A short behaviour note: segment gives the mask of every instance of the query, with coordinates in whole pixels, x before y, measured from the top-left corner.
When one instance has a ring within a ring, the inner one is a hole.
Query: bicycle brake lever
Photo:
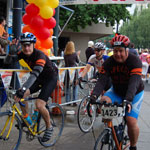
[[[19,104],[23,107],[25,107],[25,103],[24,105],[23,103],[19,101]]]

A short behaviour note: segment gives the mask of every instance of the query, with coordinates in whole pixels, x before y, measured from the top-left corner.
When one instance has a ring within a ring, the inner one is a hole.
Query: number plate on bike
[[[117,117],[118,115],[118,108],[116,107],[102,107],[101,109],[102,111],[101,115],[102,113],[102,118],[107,119],[112,119]]]

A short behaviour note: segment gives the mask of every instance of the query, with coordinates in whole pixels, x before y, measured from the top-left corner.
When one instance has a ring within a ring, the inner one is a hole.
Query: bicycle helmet
[[[32,33],[26,32],[27,33],[23,33],[21,36],[20,42],[26,44],[35,43],[36,42],[36,38]]]
[[[97,51],[105,50],[106,46],[104,43],[100,42],[96,42],[94,46],[94,49]]]
[[[118,36],[113,37],[111,41],[112,48],[113,47],[126,47],[124,48],[129,47],[130,41],[130,40],[127,36],[123,35],[116,35]]]

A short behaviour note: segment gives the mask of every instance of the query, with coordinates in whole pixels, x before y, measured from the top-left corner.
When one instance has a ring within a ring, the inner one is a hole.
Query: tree
[[[110,4],[102,4],[100,5],[72,5],[66,6],[69,8],[74,10],[74,14],[72,17],[72,18],[67,26],[68,29],[72,29],[74,31],[78,31],[81,29],[79,28],[84,28],[89,25],[93,25],[91,24],[94,23],[96,24],[100,22],[101,21],[106,23],[106,26],[110,26],[109,25],[113,26],[117,21],[118,24],[120,20],[125,20],[130,18],[130,16],[129,12],[126,8],[127,6],[131,6],[132,5],[128,5]],[[65,23],[70,14],[70,12],[61,9],[60,12],[60,26],[63,26]]]
[[[149,24],[150,16],[150,9],[148,6],[148,9],[141,9],[141,10],[140,14],[139,12],[133,13],[138,15],[132,15],[130,22],[129,20],[129,22],[125,22],[122,27],[121,26],[120,33],[121,33],[128,36],[130,38],[131,42],[133,42],[137,48],[150,48],[150,28]],[[137,9],[135,10],[137,11]]]

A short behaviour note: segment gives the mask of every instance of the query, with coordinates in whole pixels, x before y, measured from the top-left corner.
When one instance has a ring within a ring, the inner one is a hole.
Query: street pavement
[[[39,144],[38,140],[35,140],[31,142],[27,142],[24,134],[24,138],[22,140],[19,150],[93,150],[94,145],[95,141],[93,134],[93,132],[90,132],[86,134],[81,132],[77,124],[77,113],[73,114],[75,115],[65,115],[65,126],[63,132],[63,133],[58,142],[57,142],[55,146],[49,148],[45,148]],[[137,147],[138,147],[138,150],[149,150],[150,148],[150,84],[146,83],[145,84],[145,90],[144,99],[142,105],[141,111],[139,117],[138,122],[140,129],[140,134]],[[94,134],[96,138],[97,138],[103,127],[102,123],[100,118],[97,118],[97,119],[94,126]],[[77,107],[63,106],[64,110],[66,111],[71,110],[75,110],[73,111],[77,112]],[[4,150],[8,150],[6,145],[6,149]]]

